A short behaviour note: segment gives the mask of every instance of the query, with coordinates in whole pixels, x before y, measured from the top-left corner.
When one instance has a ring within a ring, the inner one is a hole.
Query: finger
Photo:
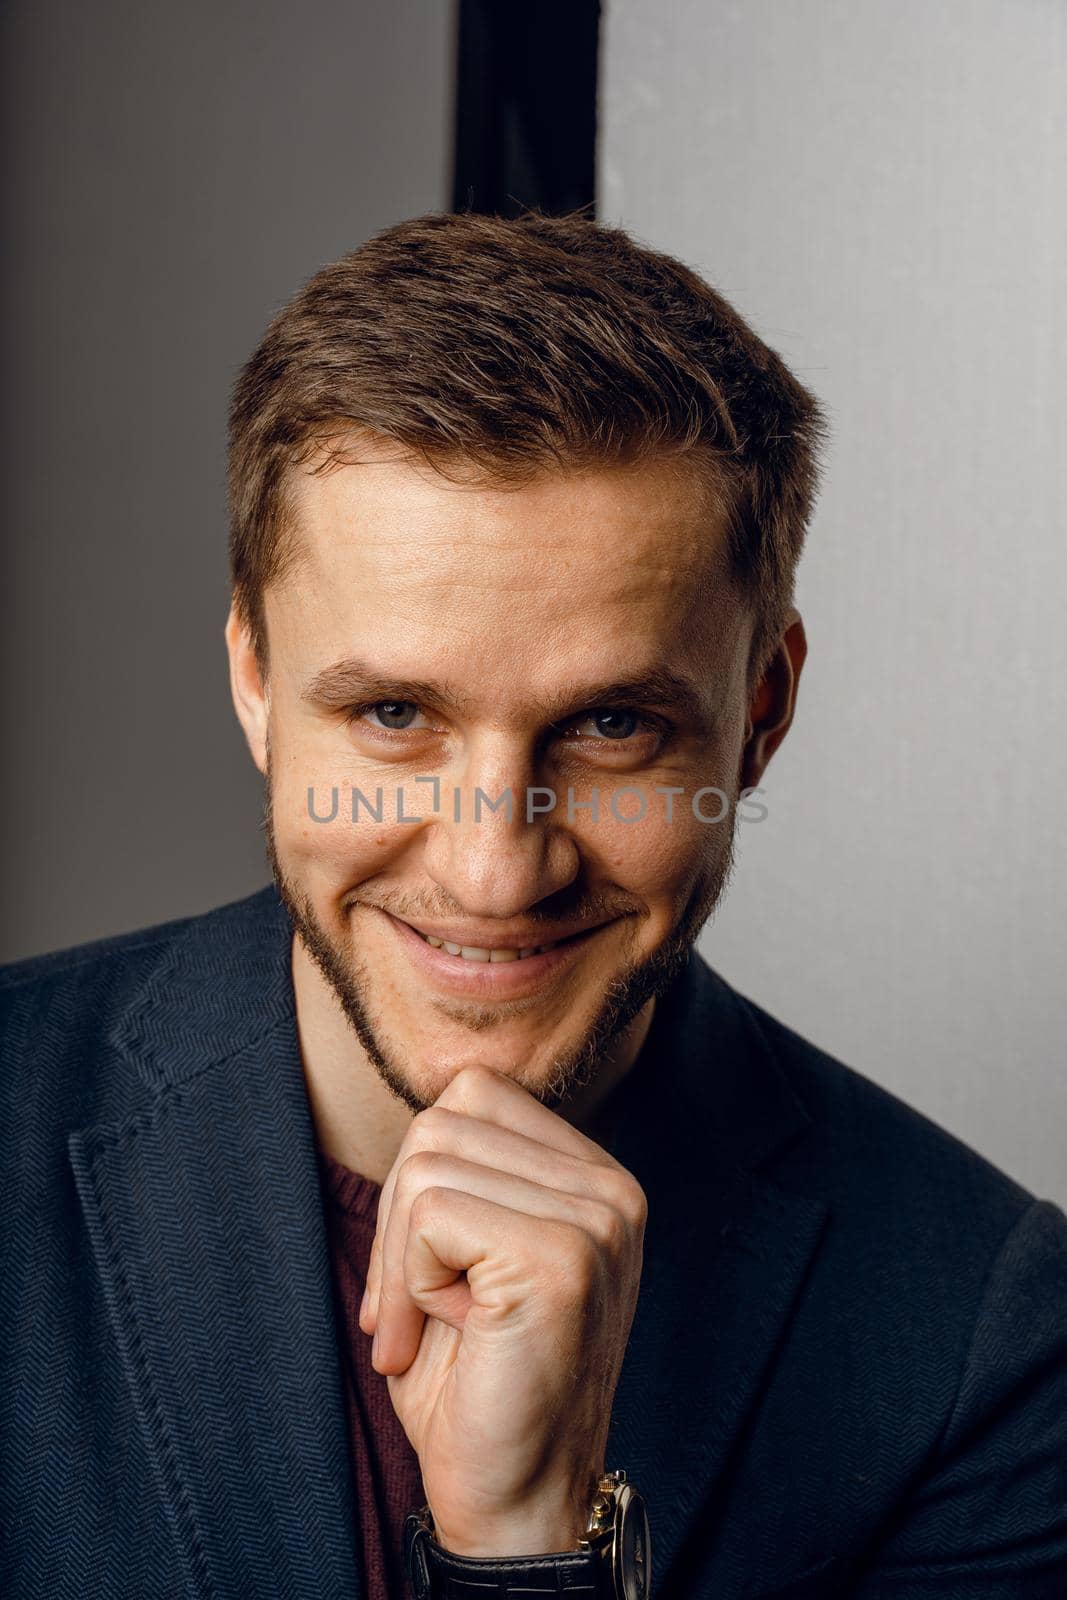
[[[461,1191],[430,1188],[423,1191],[415,1208],[412,1228],[404,1245],[404,1270],[419,1317],[419,1341],[427,1318],[439,1311],[451,1288],[466,1271],[469,1282],[480,1282],[478,1267],[494,1247],[491,1240],[507,1242],[516,1214]],[[407,1370],[418,1352],[418,1343],[412,1349],[410,1331],[407,1344],[400,1343],[401,1355],[397,1358],[394,1350],[383,1350],[380,1332],[374,1358],[375,1368],[384,1373],[397,1375]],[[463,1325],[457,1315],[447,1319],[453,1327]]]
[[[371,1336],[375,1330],[377,1301],[381,1276],[381,1230],[377,1228],[372,1243],[363,1296],[358,1317],[358,1324],[362,1331]]]
[[[566,1120],[560,1113],[546,1106],[514,1079],[487,1066],[474,1065],[464,1068],[455,1075],[438,1098],[435,1105],[493,1122],[498,1122],[553,1149],[609,1165],[619,1165],[610,1154]]]
[[[631,1175],[615,1158],[506,1075],[484,1065],[472,1065],[459,1070],[433,1105],[414,1119],[384,1184],[378,1207],[377,1238],[387,1226],[396,1172],[406,1157],[421,1143],[430,1116],[447,1111],[494,1125],[511,1134],[524,1135],[539,1147],[538,1164],[544,1164],[546,1150],[613,1170],[632,1183]],[[358,1323],[367,1334],[375,1331],[380,1293],[380,1255],[372,1249],[365,1294]],[[493,1152],[485,1147],[479,1157],[502,1165],[521,1160],[513,1143],[510,1152],[499,1139]],[[534,1176],[530,1162],[515,1169]],[[634,1203],[639,1211],[645,1198],[638,1191]]]
[[[383,1186],[378,1209],[376,1241],[386,1233],[393,1204],[396,1184],[405,1162],[420,1151],[443,1151],[576,1196],[603,1197],[616,1204],[624,1216],[636,1224],[644,1218],[644,1195],[635,1179],[617,1162],[604,1163],[586,1156],[554,1148],[509,1127],[443,1107],[440,1101],[414,1118]],[[374,1331],[377,1322],[381,1280],[381,1254],[372,1248],[360,1325],[367,1334]],[[582,1143],[602,1157],[603,1153],[589,1140]]]
[[[430,1196],[437,1208],[450,1206],[454,1194],[493,1205],[504,1220],[501,1233],[487,1241],[493,1259],[515,1277],[524,1263],[530,1271],[529,1292],[534,1292],[542,1276],[535,1263],[544,1255],[544,1224],[558,1223],[585,1237],[591,1251],[608,1254],[618,1252],[627,1236],[625,1223],[604,1200],[561,1192],[529,1180],[444,1153],[423,1151],[406,1160],[396,1191],[382,1250],[382,1276],[376,1328],[375,1366],[382,1371],[403,1372],[416,1357],[426,1313],[460,1327],[467,1300],[433,1298],[431,1291],[452,1286],[462,1272],[470,1272],[477,1262],[457,1254],[438,1258],[438,1265],[450,1267],[447,1273],[435,1271],[413,1283],[409,1276],[409,1249],[412,1233],[419,1225],[430,1240],[437,1238],[437,1217],[426,1197]],[[523,1254],[514,1255],[516,1231],[523,1238]],[[541,1231],[536,1236],[528,1226],[535,1221]]]

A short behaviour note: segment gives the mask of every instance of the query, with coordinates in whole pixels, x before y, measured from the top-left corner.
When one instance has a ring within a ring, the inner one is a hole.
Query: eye
[[[672,736],[673,728],[665,719],[640,712],[630,707],[603,706],[592,708],[557,726],[557,732],[565,748],[569,744],[580,759],[630,765],[647,763],[660,754]]]
[[[635,712],[628,709],[607,709],[589,714],[575,723],[570,731],[579,736],[618,741],[630,738],[646,726]]]
[[[354,721],[364,717],[371,721],[373,726],[392,731],[403,731],[413,727],[419,715],[419,708],[415,703],[400,701],[382,701],[357,708],[353,714]]]

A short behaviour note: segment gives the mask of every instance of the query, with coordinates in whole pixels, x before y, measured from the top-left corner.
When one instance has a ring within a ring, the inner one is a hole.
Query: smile
[[[522,944],[519,939],[529,938],[533,930],[517,930],[515,934],[497,936],[511,943],[481,945],[443,937],[450,929],[441,926],[424,930],[386,912],[381,913],[414,969],[420,983],[453,996],[488,1002],[527,998],[543,993],[580,967],[586,956],[586,947],[613,925],[614,921],[563,933],[555,939],[538,944]],[[468,937],[477,934],[472,926]]]
[[[418,936],[433,948],[444,949],[447,954],[460,957],[465,960],[478,963],[494,963],[511,962],[528,959],[534,956],[543,954],[555,948],[559,941],[547,944],[519,949],[509,948],[490,948],[470,946],[463,946],[421,933],[418,929],[414,929]]]

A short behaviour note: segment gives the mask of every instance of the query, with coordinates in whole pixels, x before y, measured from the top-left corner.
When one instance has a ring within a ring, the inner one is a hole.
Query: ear
[[[270,707],[269,686],[263,682],[250,635],[232,605],[224,631],[229,659],[231,693],[235,710],[253,759],[260,772],[265,774],[267,763],[267,739]]]
[[[806,635],[800,613],[793,608],[775,652],[754,691],[750,700],[745,744],[741,765],[741,787],[757,787],[772,756],[787,733],[793,719],[799,680],[807,652]]]

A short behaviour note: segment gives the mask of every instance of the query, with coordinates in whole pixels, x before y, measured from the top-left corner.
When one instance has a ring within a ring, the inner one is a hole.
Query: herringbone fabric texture
[[[1064,1600],[1067,1595],[1067,1221],[953,1138],[738,995],[695,956],[658,1008],[640,1062],[623,1086],[611,1152],[636,1175],[650,1200],[641,1293],[611,1417],[608,1467],[623,1466],[650,1503],[655,1600]],[[273,888],[203,916],[15,965],[0,975],[0,1594],[7,1600],[199,1600],[235,1596],[364,1600],[340,1361],[315,1144],[295,1027],[288,920]]]

